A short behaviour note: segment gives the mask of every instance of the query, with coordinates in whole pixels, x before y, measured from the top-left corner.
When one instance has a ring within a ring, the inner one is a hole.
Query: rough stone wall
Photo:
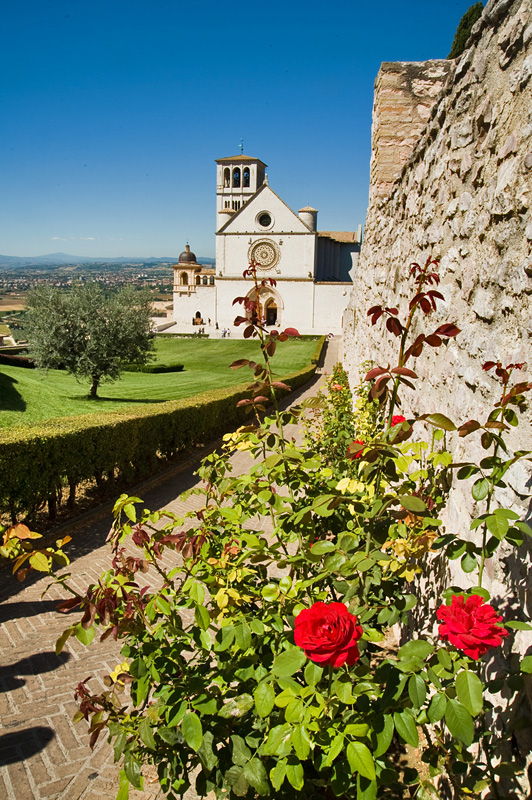
[[[375,83],[373,124],[372,129],[372,153],[370,167],[370,204],[376,196],[387,196],[392,188],[394,183],[415,147],[430,115],[434,103],[454,66],[451,60],[422,62],[387,62],[382,64]]]
[[[429,255],[440,260],[441,289],[445,299],[437,313],[423,321],[418,330],[428,332],[444,322],[456,321],[462,332],[437,352],[426,347],[419,359],[408,362],[421,377],[416,392],[404,391],[403,413],[441,411],[459,423],[471,418],[484,419],[501,392],[491,375],[481,369],[484,361],[528,362],[526,373],[514,372],[515,379],[532,378],[532,0],[489,0],[469,39],[467,51],[453,64],[448,78],[407,161],[387,195],[382,193],[390,179],[378,162],[380,144],[377,137],[371,175],[372,185],[364,240],[349,306],[344,315],[344,362],[353,382],[359,382],[359,366],[369,358],[384,366],[397,363],[397,340],[385,333],[382,321],[372,328],[366,310],[375,304],[398,305],[404,317],[410,292],[409,263],[424,263]],[[517,618],[521,607],[532,617],[531,547],[526,543],[518,552],[504,544],[501,558],[488,562],[488,586],[495,603]],[[498,500],[530,521],[532,482],[530,462],[521,462],[507,474],[507,488],[499,491]],[[460,482],[452,489],[447,529],[468,538],[470,514],[476,512],[468,483]],[[486,456],[475,435],[462,439],[450,438],[455,461]],[[532,415],[529,410],[509,437],[512,448],[532,450]],[[386,63],[378,76],[373,128],[374,136],[381,136],[383,108],[382,91],[392,72]],[[471,586],[475,578],[451,569],[440,577],[443,585]],[[521,653],[532,652],[531,632],[517,632],[513,648]],[[439,592],[434,575],[425,595],[433,607]],[[404,104],[403,138],[408,139],[408,104]],[[519,745],[522,754],[531,744],[521,737]],[[404,74],[403,65],[399,65],[397,75]]]

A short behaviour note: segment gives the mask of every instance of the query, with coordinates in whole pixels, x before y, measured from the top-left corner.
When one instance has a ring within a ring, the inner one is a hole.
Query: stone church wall
[[[462,332],[437,352],[426,348],[420,358],[409,363],[421,377],[417,392],[404,391],[403,413],[441,411],[459,423],[475,417],[483,421],[500,392],[490,373],[481,370],[484,361],[529,362],[526,374],[515,372],[515,378],[532,380],[532,0],[489,0],[473,30],[465,53],[445,68],[440,61],[411,65],[383,65],[377,79],[374,110],[370,200],[362,249],[348,308],[344,314],[344,362],[354,382],[359,382],[359,365],[371,358],[382,365],[396,364],[397,340],[383,332],[382,321],[372,328],[366,313],[373,304],[398,305],[404,317],[411,286],[407,278],[410,262],[424,263],[428,256],[439,259],[444,303],[418,330],[428,332],[444,322],[455,321]],[[532,616],[531,550],[525,542],[517,557],[513,548],[503,548],[503,558],[488,565],[489,588],[496,603],[508,607],[514,615],[523,605]],[[531,463],[523,461],[508,473],[507,488],[501,491],[500,502],[519,511],[523,519],[530,519]],[[470,514],[475,511],[468,485],[453,488],[447,529],[468,538]],[[529,409],[509,439],[515,449],[532,449],[532,416]],[[455,460],[486,455],[473,435],[464,439],[450,438]],[[517,632],[514,649],[532,653],[531,632]],[[442,580],[467,587],[467,576],[450,574]],[[420,133],[420,105],[427,119]],[[425,97],[420,100],[424,80]]]

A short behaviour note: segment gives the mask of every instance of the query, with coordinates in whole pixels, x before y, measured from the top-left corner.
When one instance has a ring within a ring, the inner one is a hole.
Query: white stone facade
[[[264,164],[261,160],[242,155],[217,160],[217,211],[215,286],[191,285],[191,281],[198,281],[192,274],[185,287],[180,285],[187,264],[175,265],[176,279],[174,286],[174,320],[181,325],[190,325],[199,312],[205,321],[210,317],[213,326],[221,330],[229,328],[234,335],[240,335],[242,330],[233,326],[235,316],[243,314],[242,307],[233,305],[234,298],[248,295],[253,289],[252,279],[244,279],[243,274],[253,259],[257,265],[259,278],[275,279],[276,285],[265,287],[261,292],[260,302],[261,318],[267,327],[295,327],[303,334],[341,333],[343,321],[342,317],[352,283],[351,274],[357,260],[360,247],[360,232],[317,232],[317,210],[308,207],[301,209],[298,216],[268,185]]]

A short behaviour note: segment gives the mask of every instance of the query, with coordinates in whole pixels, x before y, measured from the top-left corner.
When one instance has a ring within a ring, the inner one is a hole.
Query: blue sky
[[[198,256],[214,256],[215,202],[215,159],[236,154],[242,137],[245,153],[267,162],[270,186],[295,210],[308,203],[319,210],[318,225],[321,230],[354,230],[364,219],[367,204],[373,86],[381,61],[412,61],[447,57],[458,22],[473,0],[382,0],[374,5],[366,2],[272,0],[249,3],[173,0],[20,0],[3,5],[0,57],[0,254],[35,255],[56,252],[100,256],[176,256],[188,241]]]

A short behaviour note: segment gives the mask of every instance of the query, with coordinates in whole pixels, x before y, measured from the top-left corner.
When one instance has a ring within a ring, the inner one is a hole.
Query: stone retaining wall
[[[353,382],[359,382],[359,365],[370,357],[382,365],[397,363],[397,340],[385,333],[382,321],[372,328],[366,313],[373,304],[398,305],[404,316],[411,287],[407,278],[411,261],[424,263],[428,256],[439,259],[445,303],[418,329],[427,332],[443,322],[455,321],[463,332],[438,351],[428,349],[412,364],[421,378],[417,392],[405,392],[403,413],[441,411],[459,423],[471,418],[483,420],[500,394],[492,375],[482,370],[484,361],[528,362],[526,373],[515,373],[516,378],[532,380],[532,0],[490,0],[472,31],[465,54],[442,70],[442,61],[420,63],[417,76],[440,73],[436,81],[426,81],[424,107],[433,106],[419,136],[419,96],[408,90],[408,78],[416,74],[411,64],[383,65],[376,82],[370,200],[362,250],[349,306],[344,315],[344,362]],[[531,549],[527,543],[518,552],[504,546],[502,558],[488,565],[489,588],[496,604],[507,607],[513,617],[523,608],[532,617]],[[500,491],[499,501],[518,510],[523,519],[530,519],[532,483],[530,462],[522,462],[508,473],[507,488]],[[463,482],[452,491],[447,528],[468,538],[470,516],[475,510],[468,485]],[[509,438],[514,449],[532,449],[532,416],[529,409]],[[450,439],[456,460],[485,456],[475,435],[462,439]],[[403,166],[404,152],[397,146],[394,160],[386,157],[382,130],[394,128],[411,153]],[[531,632],[517,632],[513,650],[532,653]],[[392,108],[382,93],[394,83],[399,84],[400,101]],[[440,582],[468,585],[468,575],[450,572]],[[530,746],[523,734],[517,737],[522,754]],[[439,96],[430,95],[439,80],[443,84]]]

